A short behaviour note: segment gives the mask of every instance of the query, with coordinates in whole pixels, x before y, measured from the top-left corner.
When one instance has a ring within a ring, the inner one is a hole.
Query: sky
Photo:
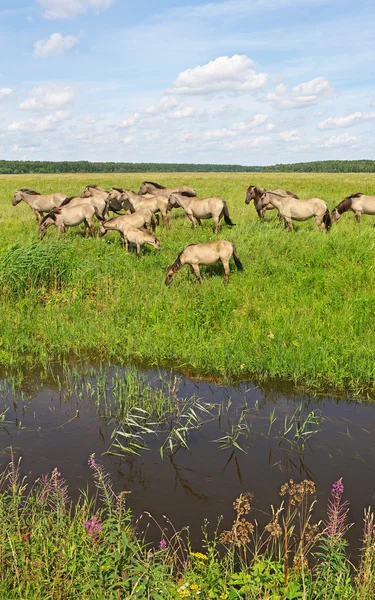
[[[0,158],[11,160],[68,160],[236,164],[259,165],[316,160],[374,158],[375,135],[375,3],[371,0],[228,0],[206,2],[198,0],[68,0],[0,0]]]

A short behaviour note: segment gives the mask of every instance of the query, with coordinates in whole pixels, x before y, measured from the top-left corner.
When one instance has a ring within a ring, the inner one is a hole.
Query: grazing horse
[[[186,264],[190,265],[192,270],[197,276],[199,283],[203,284],[200,272],[199,265],[210,265],[215,263],[220,259],[225,270],[224,284],[228,284],[230,273],[229,261],[232,256],[239,271],[243,271],[243,266],[237,254],[235,245],[228,241],[224,240],[215,241],[201,244],[190,244],[181,252],[173,263],[168,267],[165,281],[165,285],[170,285],[180,268]]]
[[[122,215],[109,220],[100,222],[99,237],[103,237],[109,230],[117,231],[120,233],[123,249],[125,244],[125,233],[130,227],[134,227],[138,229],[144,226],[149,232],[149,225],[151,224],[152,229],[155,230],[155,222],[154,215],[149,209],[141,209],[138,211],[129,215]]]
[[[102,218],[108,218],[108,205],[107,200],[97,195],[87,197],[77,196],[68,197],[61,203],[60,207],[70,206],[70,207],[83,205],[88,204],[92,205],[98,212]]]
[[[61,233],[65,233],[65,227],[71,227],[76,226],[84,222],[86,226],[86,236],[87,238],[90,230],[93,238],[95,234],[93,223],[93,216],[96,215],[99,220],[103,219],[97,208],[90,204],[80,204],[82,205],[72,206],[67,205],[56,209],[51,212],[44,217],[39,226],[38,230],[41,238],[43,238],[48,227],[52,225],[56,226]]]
[[[371,196],[360,193],[358,193],[347,197],[336,206],[332,211],[332,222],[336,222],[340,219],[342,214],[350,210],[354,212],[356,221],[360,223],[360,214],[375,215],[375,196]]]
[[[297,199],[289,196],[283,196],[274,192],[266,192],[262,197],[262,202],[270,202],[273,206],[279,210],[280,215],[284,220],[285,227],[293,232],[292,220],[300,221],[304,221],[314,217],[317,227],[324,230],[329,230],[332,224],[330,212],[326,202],[318,198],[313,198],[306,200]]]
[[[66,194],[57,193],[46,195],[41,194],[33,190],[27,188],[16,190],[12,201],[12,205],[15,206],[22,201],[26,202],[33,211],[38,223],[43,219],[43,213],[48,213],[54,209],[59,207],[66,198]]]
[[[192,197],[197,195],[195,190],[190,187],[184,186],[177,188],[167,188],[157,183],[145,181],[142,184],[138,193],[139,195],[143,195],[148,193],[157,196],[165,196],[169,197],[173,193],[182,193],[187,196],[191,196]]]
[[[139,195],[130,190],[125,190],[121,195],[121,199],[122,205],[125,210],[130,210],[132,213],[137,211],[142,208],[148,208],[151,212],[156,213],[160,212],[167,228],[170,228],[170,218],[168,214],[168,203],[169,205],[168,197],[164,196],[151,196]]]
[[[137,254],[140,258],[140,247],[145,244],[151,245],[156,249],[160,250],[160,242],[158,238],[149,232],[143,231],[133,226],[129,226],[124,232],[124,236],[126,249],[127,251],[128,249],[129,242],[136,245]]]
[[[215,233],[218,233],[220,226],[220,222],[223,216],[226,223],[231,226],[235,225],[230,219],[228,207],[226,201],[218,197],[213,197],[201,199],[196,197],[187,197],[181,194],[173,193],[169,199],[168,208],[174,208],[179,207],[183,208],[187,216],[191,222],[194,229],[195,227],[195,217],[199,225],[201,225],[201,219],[213,218],[215,226]]]
[[[265,204],[262,200],[262,196],[267,192],[264,188],[257,186],[249,186],[246,191],[246,196],[245,203],[248,204],[254,199],[254,205],[258,215],[261,220],[264,221],[265,212],[270,210],[274,210],[276,208],[269,202]],[[279,188],[275,190],[269,190],[271,191],[280,194],[278,195],[289,196],[298,199],[297,195],[289,191],[280,190]]]

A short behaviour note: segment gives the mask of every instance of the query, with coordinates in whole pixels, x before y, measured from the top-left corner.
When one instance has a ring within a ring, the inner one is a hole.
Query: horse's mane
[[[178,193],[182,195],[182,196],[189,197],[196,197],[196,194],[193,194],[193,193],[186,190],[177,192]],[[181,188],[176,188],[179,189]]]
[[[296,199],[299,199],[298,195],[295,194],[295,193],[288,191],[286,191],[286,194]]]
[[[65,206],[76,196],[72,196],[70,197],[66,197],[62,203],[61,202],[60,207]]]
[[[54,221],[56,220],[56,215],[61,213],[60,208],[56,208],[56,209],[52,211],[43,217],[42,221],[41,221],[40,225],[44,224],[47,219],[50,218]]]
[[[352,195],[345,198],[336,206],[334,210],[337,210],[338,214],[342,214],[347,211],[351,209],[352,205],[352,202],[353,198],[356,198],[362,195],[361,193],[357,193]]]
[[[166,189],[166,187],[160,184],[153,182],[149,181],[145,181],[141,184],[143,185],[147,185],[148,184],[153,186],[159,189]]]
[[[88,184],[90,185],[86,185],[85,189],[90,188],[98,189],[102,189],[103,188],[98,188],[100,187],[96,184]]]
[[[344,198],[346,199],[344,200],[357,198],[365,194],[361,193],[356,193],[351,195],[346,198]]]
[[[28,188],[24,188],[19,190],[19,191],[26,193],[30,195],[41,195],[40,193],[34,190]]]
[[[121,193],[123,193],[125,190],[122,188],[112,187],[112,189]]]

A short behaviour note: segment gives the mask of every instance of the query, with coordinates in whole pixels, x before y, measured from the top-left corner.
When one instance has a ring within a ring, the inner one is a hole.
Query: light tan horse
[[[160,212],[167,228],[170,228],[170,218],[168,214],[168,198],[164,196],[147,196],[137,194],[131,190],[124,190],[121,196],[121,200],[123,208],[132,212],[135,212],[142,208],[147,208],[155,214]]]
[[[140,249],[142,245],[146,244],[150,245],[156,249],[160,250],[160,242],[158,238],[149,232],[143,231],[135,227],[129,226],[124,232],[126,250],[128,250],[129,242],[135,245],[136,247],[138,257],[140,257]]]
[[[265,189],[259,186],[252,186],[252,185],[247,188],[246,192],[246,196],[245,203],[249,204],[253,199],[255,208],[260,219],[263,221],[265,216],[266,211],[274,210],[276,208],[269,202],[262,201],[262,198],[266,191]],[[294,198],[298,199],[298,196],[292,192],[278,189],[269,191],[285,196],[290,196]]]
[[[234,223],[230,219],[228,207],[226,201],[218,197],[212,197],[203,199],[195,197],[189,197],[176,193],[170,195],[168,208],[175,208],[179,206],[185,211],[185,213],[191,222],[194,229],[195,227],[195,218],[200,226],[201,224],[201,219],[207,219],[212,218],[215,226],[215,233],[217,234],[219,230],[222,216],[227,224],[234,227]]]
[[[144,226],[145,226],[148,232],[150,223],[152,228],[155,229],[155,222],[154,215],[149,209],[142,209],[130,215],[122,215],[109,220],[100,222],[99,237],[103,237],[107,232],[112,230],[120,233],[123,249],[125,244],[125,233],[131,226],[139,229]]]
[[[336,222],[340,219],[342,214],[350,210],[354,212],[356,221],[360,223],[360,214],[375,215],[375,196],[371,196],[360,193],[358,193],[347,197],[335,207],[332,211],[332,222]]]
[[[284,220],[285,227],[293,232],[292,220],[301,221],[305,221],[315,216],[315,221],[318,228],[324,230],[329,230],[332,224],[329,208],[326,202],[318,198],[313,198],[306,200],[298,199],[288,196],[284,196],[271,192],[266,192],[262,197],[262,201],[266,202],[270,202],[273,206],[279,210],[280,215]]]
[[[93,205],[102,218],[108,218],[108,204],[106,200],[102,197],[98,195],[94,195],[88,197],[76,196],[68,197],[61,203],[60,207],[68,206],[72,207],[87,204]]]
[[[92,198],[97,200],[99,199],[106,203],[106,207],[104,210],[103,215],[108,219],[108,210],[109,206],[108,197],[109,192],[96,185],[87,185],[81,195],[81,198],[88,199]]]
[[[59,207],[66,198],[66,194],[56,193],[45,195],[30,189],[26,188],[22,189],[16,190],[11,205],[16,206],[19,202],[24,201],[33,211],[38,223],[43,219],[43,213],[48,213],[54,209]]]
[[[123,208],[121,200],[121,196],[122,194],[125,190],[122,188],[114,188],[113,186],[109,192],[107,198],[108,206],[109,210],[110,210],[116,213],[120,213],[120,211],[124,209]]]
[[[86,236],[87,238],[90,230],[93,238],[95,234],[93,223],[93,218],[94,214],[101,220],[102,216],[94,206],[88,203],[75,206],[68,205],[55,209],[44,217],[39,226],[38,230],[41,238],[43,238],[48,227],[52,225],[56,226],[61,233],[65,233],[65,228],[76,226],[84,222],[86,226]]]
[[[224,284],[228,284],[230,273],[229,261],[232,256],[239,271],[243,271],[243,266],[237,254],[235,245],[228,241],[224,240],[215,241],[201,244],[193,244],[189,245],[180,253],[176,259],[167,269],[165,284],[169,286],[177,273],[185,264],[189,264],[192,270],[197,276],[199,283],[203,284],[199,266],[202,265],[211,265],[221,260],[225,271]]]
[[[197,196],[196,191],[190,187],[184,186],[177,188],[166,188],[159,184],[154,182],[144,181],[142,184],[138,193],[139,195],[150,194],[157,196],[165,196],[169,197],[173,193],[183,193],[187,196]]]

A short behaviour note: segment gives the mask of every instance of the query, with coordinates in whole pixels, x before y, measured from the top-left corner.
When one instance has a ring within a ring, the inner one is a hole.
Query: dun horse
[[[130,190],[124,190],[121,196],[121,200],[123,208],[132,212],[135,212],[142,208],[147,208],[153,212],[154,214],[160,212],[167,228],[170,228],[170,218],[168,214],[168,198],[164,196],[155,196],[147,197],[137,194]]]
[[[358,193],[347,197],[334,208],[332,212],[332,221],[335,222],[340,219],[342,214],[350,210],[354,212],[356,221],[360,223],[360,214],[375,215],[375,196],[371,196],[360,193]]]
[[[95,195],[87,197],[78,196],[68,197],[64,200],[60,206],[61,207],[69,206],[70,207],[78,206],[86,204],[93,206],[103,219],[104,218],[108,217],[108,203],[105,199],[98,195]]]
[[[246,191],[246,196],[245,203],[248,204],[254,199],[254,205],[258,215],[261,220],[264,220],[265,212],[270,210],[274,210],[275,208],[270,202],[266,203],[262,199],[263,195],[267,192],[264,188],[257,186],[249,186]],[[292,197],[298,199],[297,195],[289,191],[280,190],[281,189],[269,190],[280,195]]]
[[[43,238],[48,227],[52,225],[56,226],[61,233],[65,233],[65,228],[76,226],[84,222],[86,226],[86,236],[87,238],[90,230],[93,238],[95,233],[93,223],[93,216],[96,215],[98,219],[102,220],[102,217],[97,208],[90,204],[82,204],[77,206],[63,206],[46,215],[41,222],[39,226],[39,233],[41,238]]]
[[[170,285],[177,273],[185,264],[189,264],[192,270],[197,276],[199,283],[203,284],[200,272],[199,265],[211,265],[221,260],[225,271],[224,284],[228,284],[230,273],[229,261],[232,256],[238,270],[243,272],[243,266],[237,254],[235,245],[228,241],[224,240],[215,241],[201,244],[193,244],[189,245],[181,252],[173,263],[168,267],[165,282],[166,285]]]
[[[100,222],[99,237],[103,237],[107,232],[111,230],[120,232],[121,240],[123,249],[125,245],[125,235],[128,228],[133,227],[138,229],[145,226],[148,230],[150,223],[154,231],[155,227],[155,221],[153,213],[147,209],[140,209],[140,210],[130,215],[122,215],[101,223]]]
[[[284,220],[285,227],[293,232],[292,220],[300,221],[304,221],[314,217],[317,227],[324,230],[329,230],[332,224],[330,212],[326,202],[318,198],[313,198],[306,200],[297,199],[289,196],[284,196],[271,192],[266,192],[262,197],[262,202],[270,203],[279,210],[280,215]]]
[[[128,249],[129,242],[136,245],[137,254],[140,258],[140,247],[145,244],[150,245],[156,249],[160,250],[160,242],[158,238],[149,232],[143,231],[135,227],[131,226],[126,229],[124,233],[125,242],[126,250]]]
[[[165,196],[169,197],[173,193],[183,193],[184,195],[193,197],[197,195],[195,190],[190,187],[184,186],[177,188],[167,188],[157,183],[145,181],[142,184],[138,193],[139,195],[143,195],[148,193],[157,196]]]
[[[230,219],[228,207],[226,201],[218,197],[213,197],[201,199],[196,197],[187,197],[181,194],[175,193],[170,195],[168,207],[171,208],[175,208],[179,206],[184,209],[187,216],[191,222],[194,229],[195,227],[195,219],[197,219],[198,224],[201,225],[201,219],[206,219],[213,218],[215,226],[215,233],[217,234],[219,230],[222,216],[228,225],[233,226],[235,225]]]
[[[67,197],[66,194],[57,193],[46,195],[41,194],[33,190],[27,188],[16,190],[12,201],[12,205],[15,206],[23,200],[33,211],[38,223],[43,219],[43,213],[48,213],[54,209],[59,207]]]

